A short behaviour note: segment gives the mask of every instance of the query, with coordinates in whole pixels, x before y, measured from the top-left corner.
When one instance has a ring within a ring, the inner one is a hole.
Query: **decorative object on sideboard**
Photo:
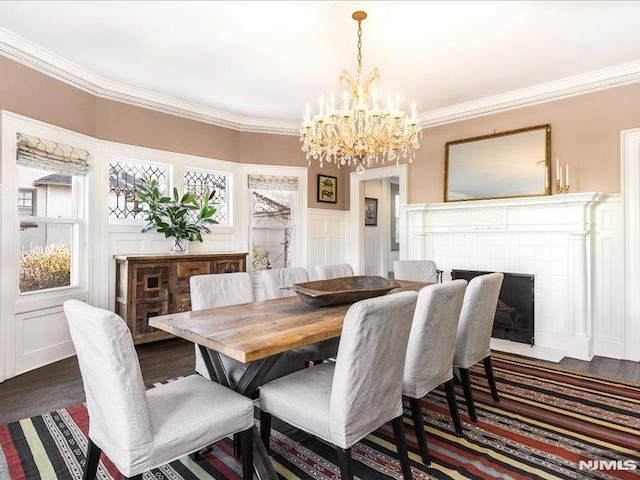
[[[558,158],[556,158],[556,180],[555,193],[558,194],[565,193],[569,193],[570,186],[569,165],[567,162],[565,165],[565,176],[563,182],[563,170],[561,167],[560,162]]]
[[[545,124],[447,142],[445,148],[444,202],[547,195],[551,194],[550,124]]]
[[[365,215],[364,220],[365,226],[377,226],[377,217],[378,199],[372,198],[365,198]]]
[[[317,201],[327,203],[337,203],[337,178],[333,176],[328,176],[319,174],[317,178]]]
[[[213,217],[217,210],[212,203],[214,192],[205,192],[201,203],[195,193],[187,192],[180,196],[175,186],[171,197],[166,196],[157,180],[145,177],[142,184],[138,187],[136,192],[138,200],[142,205],[142,211],[145,215],[144,219],[148,222],[141,231],[145,232],[154,229],[159,233],[163,233],[165,237],[173,239],[172,253],[187,253],[189,240],[202,242],[202,232],[211,233],[209,226],[218,223]]]
[[[342,95],[337,100],[332,92],[328,98],[321,97],[319,103],[319,113],[312,117],[308,103],[300,132],[303,151],[310,165],[312,159],[318,160],[322,168],[324,162],[330,163],[335,162],[338,169],[341,165],[356,166],[357,173],[362,173],[366,167],[391,164],[399,164],[401,158],[412,162],[422,134],[415,102],[411,104],[411,116],[406,115],[400,108],[400,94],[387,93],[387,108],[382,108],[378,102],[379,95],[374,86],[380,78],[380,71],[375,67],[367,78],[362,77],[362,29],[361,22],[367,18],[367,12],[357,11],[352,14],[352,18],[358,23],[358,61],[357,76],[355,80],[348,71],[344,70],[339,78]]]

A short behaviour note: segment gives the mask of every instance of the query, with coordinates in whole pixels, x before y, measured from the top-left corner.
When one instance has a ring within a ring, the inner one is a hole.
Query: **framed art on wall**
[[[317,202],[333,203],[337,203],[337,178],[332,176],[327,176],[318,174],[317,197]]]
[[[365,226],[377,226],[377,217],[378,199],[372,198],[365,198]]]

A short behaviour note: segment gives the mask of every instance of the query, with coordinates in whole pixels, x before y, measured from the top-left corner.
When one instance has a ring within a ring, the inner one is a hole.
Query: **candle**
[[[561,176],[560,163],[558,158],[556,158],[556,180],[559,182],[561,182]]]
[[[569,165],[567,162],[566,166],[566,170],[565,181],[566,186],[568,187],[570,186],[569,173]]]
[[[321,96],[319,100],[319,115],[322,116],[323,116],[324,112],[324,96]]]

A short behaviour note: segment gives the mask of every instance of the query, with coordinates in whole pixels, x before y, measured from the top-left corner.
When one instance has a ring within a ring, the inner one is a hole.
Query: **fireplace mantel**
[[[590,193],[575,193],[547,196],[454,202],[408,205],[407,210],[410,219],[409,232],[415,235],[439,232],[483,232],[500,231],[529,232],[546,231],[583,232],[591,228],[591,207],[601,199],[604,194],[592,192]]]
[[[564,355],[587,360],[593,356],[591,309],[591,278],[592,258],[591,239],[594,232],[593,208],[603,197],[603,193],[575,193],[547,196],[409,205],[407,209],[408,240],[406,258],[417,259],[425,258],[432,259],[449,275],[452,269],[495,271],[535,275],[535,334],[537,351],[546,353],[538,355],[535,348],[529,351],[530,356],[559,359]],[[509,350],[508,342],[500,342],[501,349]],[[520,346],[512,351],[522,353]]]

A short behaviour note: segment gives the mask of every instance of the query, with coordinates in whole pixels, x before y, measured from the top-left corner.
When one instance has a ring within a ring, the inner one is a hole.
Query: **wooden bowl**
[[[393,289],[401,286],[398,282],[384,277],[376,276],[352,276],[332,279],[315,281],[295,284],[290,287],[298,296],[304,302],[315,307],[320,307],[348,303],[352,303],[363,299],[375,297],[383,295]]]

